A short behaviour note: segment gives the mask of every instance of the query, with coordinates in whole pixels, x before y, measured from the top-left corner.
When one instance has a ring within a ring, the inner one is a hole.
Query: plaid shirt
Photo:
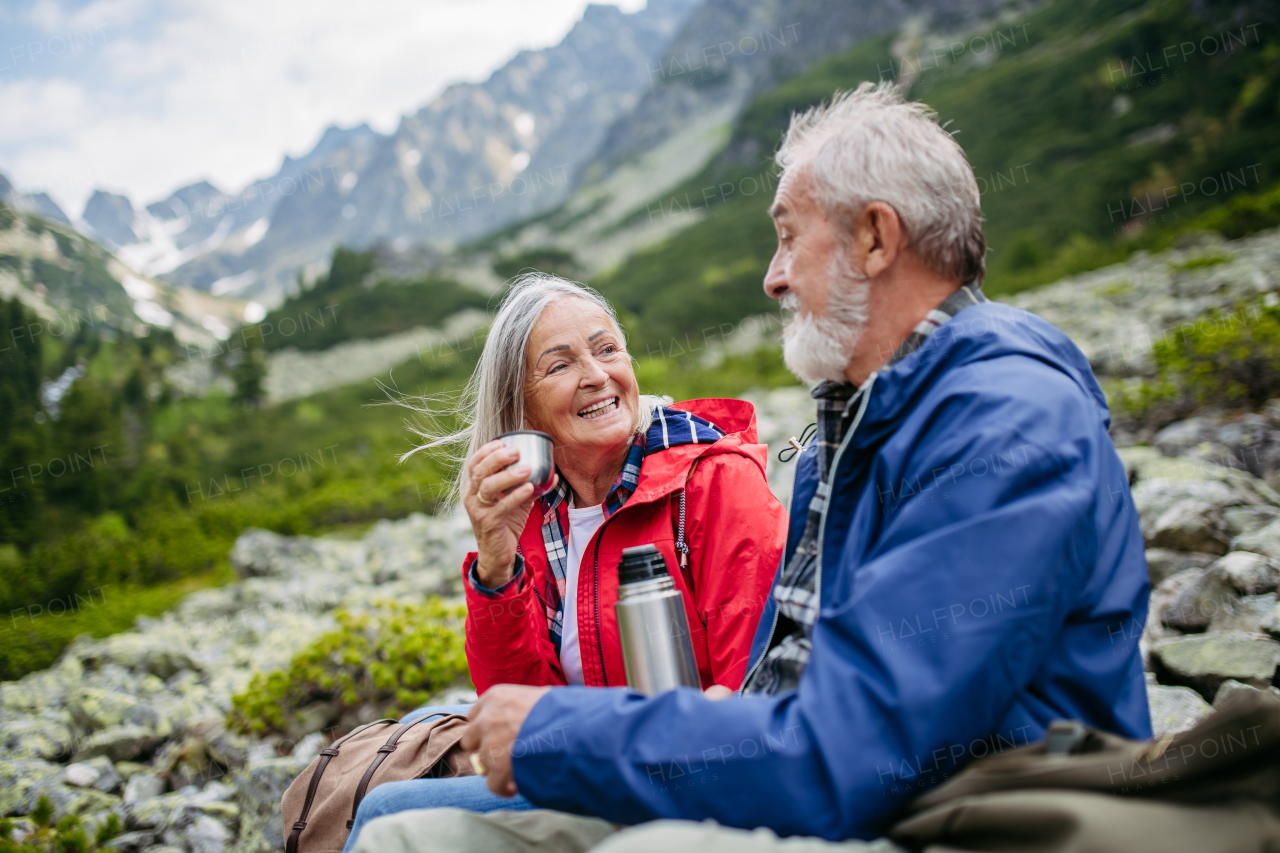
[[[820,604],[816,569],[820,546],[818,535],[825,514],[830,488],[831,468],[840,445],[861,420],[866,410],[875,373],[856,389],[851,383],[821,382],[811,391],[818,408],[815,439],[819,479],[817,490],[809,504],[805,530],[789,562],[780,576],[773,593],[778,612],[778,622],[773,631],[774,642],[760,665],[753,670],[742,689],[743,693],[775,694],[796,688],[811,653],[810,634],[819,614]],[[964,308],[987,301],[974,282],[961,287],[922,319],[888,362],[892,365],[918,349],[933,332]]]
[[[643,462],[647,455],[683,444],[712,444],[725,434],[712,424],[688,412],[657,406],[650,430],[636,436],[620,471],[601,506],[606,520],[620,509],[636,490]],[[550,571],[541,593],[534,589],[545,609],[550,639],[559,655],[563,630],[564,598],[567,592],[568,564],[567,533],[569,528],[568,513],[569,485],[562,475],[554,490],[540,498],[543,521],[541,531]],[[476,591],[486,597],[497,598],[513,584],[523,585],[525,577],[523,556],[518,551],[512,578],[496,589],[490,590],[481,585],[474,564],[469,574],[469,582]]]

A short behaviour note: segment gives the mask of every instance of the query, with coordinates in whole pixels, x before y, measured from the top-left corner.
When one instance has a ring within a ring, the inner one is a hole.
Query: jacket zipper
[[[737,692],[741,695],[746,686],[767,655],[774,635],[779,618],[779,612],[775,604],[775,611],[769,631],[761,655],[748,671]],[[790,500],[793,510],[795,502],[795,485],[798,479],[799,455],[796,455],[796,467],[793,471],[792,493]],[[779,571],[784,567],[787,556],[785,549],[780,559]],[[771,589],[769,595],[772,596],[772,587]]]
[[[601,624],[601,615],[599,605],[599,554],[604,528],[612,520],[612,516],[603,522],[601,526],[596,532],[595,544],[593,554],[593,607],[595,616],[597,640],[597,648],[600,660],[601,672],[604,687],[609,687],[604,655]]]
[[[829,482],[834,482],[839,463],[844,451],[852,439],[865,413],[876,374],[873,373],[864,389],[864,394],[854,421],[837,451],[829,472]],[[824,511],[820,524],[816,544],[818,548],[815,575],[815,591],[818,597],[818,605],[821,609],[822,550],[821,545],[824,538],[826,520],[829,512]],[[768,653],[779,618],[779,612],[775,604],[775,612],[764,648],[760,657],[747,673],[738,691],[741,694],[756,671],[762,664]],[[795,494],[795,483],[798,478],[799,459],[797,456],[797,466],[793,474],[792,505],[794,512]],[[825,500],[831,501],[830,491]],[[784,562],[787,556],[784,552],[783,558]]]

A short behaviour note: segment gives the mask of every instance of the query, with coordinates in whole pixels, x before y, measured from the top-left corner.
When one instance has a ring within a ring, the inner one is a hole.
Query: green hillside
[[[403,282],[379,271],[376,252],[339,249],[334,256],[329,272],[319,278],[313,286],[288,299],[257,325],[262,346],[268,351],[289,347],[305,350],[321,350],[345,340],[375,338],[421,326],[437,326],[451,315],[466,308],[484,308],[489,301],[486,295],[451,280],[425,277]]]
[[[637,210],[633,219],[683,209],[704,207],[702,222],[629,259],[596,283],[635,317],[642,340],[653,347],[769,308],[760,286],[775,240],[765,211],[773,193],[763,190],[774,150],[792,114],[862,82],[888,77],[910,82],[908,96],[932,105],[965,148],[979,179],[989,248],[987,291],[1009,293],[1122,259],[1138,248],[1158,248],[1186,228],[1211,227],[1233,236],[1280,224],[1280,204],[1265,192],[1280,179],[1280,48],[1274,24],[1226,25],[1232,7],[1171,0],[1084,3],[1056,0],[1021,20],[960,37],[920,41],[899,60],[890,51],[899,35],[868,40],[759,96],[744,113],[720,156],[680,189]],[[1198,18],[1195,9],[1224,19]]]

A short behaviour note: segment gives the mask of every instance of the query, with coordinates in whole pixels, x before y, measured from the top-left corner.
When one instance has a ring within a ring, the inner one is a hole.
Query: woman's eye
[[[563,363],[559,363],[554,365],[549,369],[548,373],[553,374],[559,372],[567,366]]]

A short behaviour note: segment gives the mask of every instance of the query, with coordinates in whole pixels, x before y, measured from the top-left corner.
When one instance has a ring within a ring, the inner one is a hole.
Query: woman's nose
[[[607,373],[596,359],[592,358],[583,359],[583,372],[580,384],[584,387],[597,387],[602,386],[607,383],[609,377]]]

